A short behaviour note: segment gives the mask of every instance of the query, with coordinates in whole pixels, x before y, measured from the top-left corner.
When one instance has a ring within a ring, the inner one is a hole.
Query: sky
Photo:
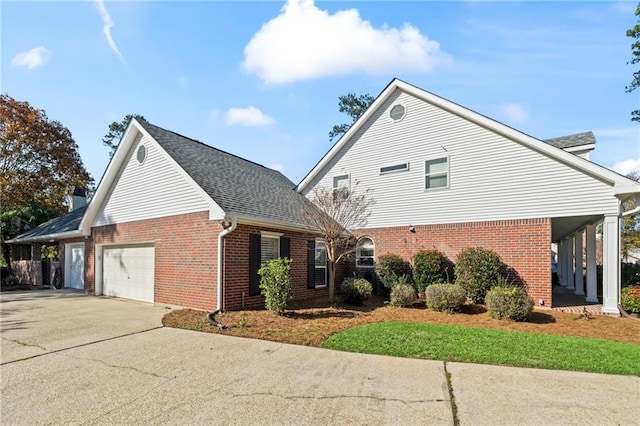
[[[350,120],[338,110],[338,97],[349,93],[378,95],[393,78],[398,78],[541,139],[592,130],[598,140],[590,160],[624,174],[640,167],[640,125],[629,120],[631,111],[640,107],[640,90],[624,93],[639,65],[630,65],[632,40],[624,33],[638,21],[634,14],[637,2],[425,1],[322,1],[302,0],[247,2],[199,1],[42,1],[5,1],[0,2],[1,43],[0,91],[45,111],[50,119],[59,121],[72,132],[84,164],[98,183],[109,163],[109,151],[101,142],[111,122],[121,120],[127,114],[140,114],[154,124],[278,170],[297,184],[333,145],[327,134],[333,126]]]

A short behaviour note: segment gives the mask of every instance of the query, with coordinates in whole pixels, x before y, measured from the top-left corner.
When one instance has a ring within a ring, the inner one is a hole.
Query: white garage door
[[[154,248],[151,244],[143,246],[124,246],[104,247],[103,252],[103,294],[105,295],[149,302],[154,302]]]

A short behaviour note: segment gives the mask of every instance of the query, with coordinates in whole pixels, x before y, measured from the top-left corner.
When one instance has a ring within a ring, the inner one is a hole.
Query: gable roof
[[[555,147],[562,149],[576,148],[581,147],[593,149],[595,147],[596,141],[595,137],[593,133],[589,131],[566,136],[558,137],[544,140],[544,142]]]
[[[85,235],[89,233],[94,220],[116,179],[129,151],[134,143],[137,135],[141,133],[154,140],[186,174],[196,188],[204,192],[223,211],[224,217],[235,217],[241,220],[277,225],[283,225],[304,228],[300,223],[303,207],[309,201],[295,190],[295,184],[279,172],[171,131],[142,120],[138,121],[134,119],[130,124],[100,183],[89,208],[80,225]]]
[[[321,172],[349,141],[398,89],[423,101],[438,107],[444,110],[514,141],[611,185],[616,196],[626,196],[640,193],[640,184],[617,173],[526,134],[506,125],[439,96],[407,83],[396,78],[392,80],[369,107],[361,116],[302,180],[297,186],[298,192],[303,192],[308,186],[314,182],[314,178]]]
[[[12,239],[7,241],[7,243],[27,243],[39,241],[47,241],[52,239],[56,240],[62,238],[69,238],[75,236],[80,236],[79,227],[80,222],[88,206],[85,205],[71,212],[53,219],[29,230],[22,234]]]

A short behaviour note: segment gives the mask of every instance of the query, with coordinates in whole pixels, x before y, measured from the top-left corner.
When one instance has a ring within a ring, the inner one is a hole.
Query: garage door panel
[[[155,259],[154,246],[127,246],[109,247],[103,249],[103,294],[106,295],[150,302],[154,302],[154,271]]]

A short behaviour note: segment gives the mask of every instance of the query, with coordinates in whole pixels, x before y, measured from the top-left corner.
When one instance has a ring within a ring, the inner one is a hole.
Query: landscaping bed
[[[398,308],[385,305],[383,298],[374,296],[358,308],[338,303],[332,306],[324,301],[318,301],[295,305],[281,316],[266,310],[254,310],[227,312],[216,315],[216,320],[228,327],[223,330],[209,325],[206,319],[206,312],[189,309],[171,311],[163,319],[163,325],[170,327],[189,329],[226,335],[251,338],[318,347],[332,335],[360,325],[389,321],[444,324],[560,335],[598,338],[640,345],[640,322],[627,319],[599,315],[589,316],[589,320],[582,315],[558,312],[549,310],[536,310],[531,314],[528,322],[514,322],[492,319],[482,305],[465,305],[461,313],[447,314],[426,309],[423,302],[418,302],[408,308]]]

